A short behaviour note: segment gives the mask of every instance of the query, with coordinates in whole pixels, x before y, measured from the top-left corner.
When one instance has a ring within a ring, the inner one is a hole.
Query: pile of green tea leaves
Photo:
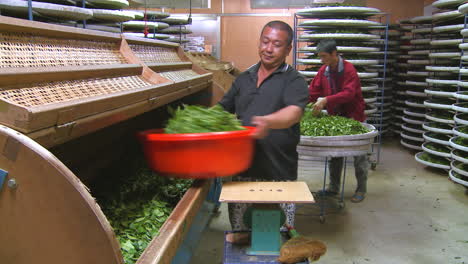
[[[365,5],[353,3],[319,3],[312,5],[315,7],[344,7],[348,6],[353,7],[365,7]]]
[[[434,122],[429,122],[431,123],[426,123],[426,126],[434,128],[449,130],[452,130],[452,127],[451,126],[447,124]]]
[[[456,166],[457,168],[466,172],[468,172],[468,164],[460,163],[459,162]]]
[[[432,143],[427,143],[426,142],[425,147],[434,151],[445,153],[450,153],[450,149],[446,147],[443,145]]]
[[[332,33],[336,33],[357,34],[368,33],[368,30],[359,29],[347,28],[326,28],[320,27],[322,28],[319,28],[308,30],[312,33],[316,34],[323,33],[321,34]]]
[[[468,139],[460,137],[458,137],[454,139],[453,142],[459,145],[463,146],[468,147]]]
[[[176,179],[159,176],[150,170],[147,166],[142,153],[138,153],[135,155],[129,155],[127,160],[118,162],[122,164],[121,168],[105,173],[100,181],[91,188],[92,192],[110,223],[113,228],[121,247],[125,263],[130,264],[135,263],[145,249],[154,237],[158,234],[160,228],[166,220],[180,199],[186,191],[192,184],[192,180]]]
[[[428,113],[428,115],[436,118],[443,119],[452,120],[454,115],[452,112],[435,111],[431,111],[433,112]]]
[[[428,162],[436,164],[445,165],[450,165],[450,161],[444,158],[439,157],[434,155],[429,154],[425,152],[419,156],[420,158],[421,159]]]
[[[465,159],[468,159],[468,153],[464,151],[458,150],[454,150],[453,152],[456,156],[461,157]]]
[[[188,133],[194,133],[217,132],[228,131],[245,130],[245,128],[241,126],[241,122],[236,117],[236,116],[224,110],[221,105],[218,104],[209,108],[201,106],[191,105],[184,105],[174,110],[169,108],[169,111],[172,116],[165,129],[165,133],[171,134]]]
[[[428,132],[424,134],[427,135],[425,136],[432,138],[443,141],[449,141],[451,137],[451,136],[443,134],[441,134],[433,132]]]
[[[340,116],[336,116],[326,115],[322,113],[315,117],[312,113],[312,104],[308,104],[305,111],[300,123],[301,131],[301,135],[308,136],[336,136],[347,135],[364,134],[370,131],[366,128],[359,122],[355,120]]]
[[[451,171],[452,175],[459,179],[466,181],[468,181],[468,177],[465,176],[458,173],[454,171]]]
[[[468,134],[468,126],[464,126],[462,127],[458,127],[457,130],[458,131],[465,134]]]

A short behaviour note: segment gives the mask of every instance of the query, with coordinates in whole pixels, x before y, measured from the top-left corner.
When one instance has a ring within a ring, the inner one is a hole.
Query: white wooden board
[[[222,202],[256,203],[313,203],[315,202],[310,190],[305,182],[229,182],[223,184],[219,201]]]

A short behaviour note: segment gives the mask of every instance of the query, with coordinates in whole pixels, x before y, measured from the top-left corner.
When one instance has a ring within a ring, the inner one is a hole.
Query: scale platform
[[[295,182],[233,182],[223,183],[219,201],[222,202],[249,203],[314,203],[315,201],[306,183],[297,181]]]
[[[258,255],[254,256],[245,254],[248,249],[249,245],[242,245],[234,244],[227,242],[224,238],[224,249],[223,264],[251,264],[255,263],[260,264],[282,264],[276,260],[279,256],[267,255]],[[283,242],[287,241],[287,236],[285,232],[281,232],[281,235]],[[297,263],[298,264],[307,264],[310,262],[306,261]],[[232,232],[230,231],[225,232],[225,238],[227,234]]]
[[[283,203],[314,203],[314,199],[308,187],[305,182],[230,182],[223,185],[219,201],[222,202],[251,203],[254,205],[244,214],[244,223],[251,228],[251,238],[250,245],[242,251],[246,257],[259,258],[269,256],[274,260],[279,256],[281,246],[283,243],[283,239],[280,233],[280,229],[286,219],[283,210],[276,204]],[[248,264],[253,262],[244,262]],[[276,263],[274,262],[265,262],[268,263]]]

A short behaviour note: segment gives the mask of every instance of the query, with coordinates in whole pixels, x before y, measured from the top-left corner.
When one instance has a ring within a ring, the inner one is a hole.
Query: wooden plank
[[[148,81],[155,84],[168,83],[173,83],[173,81],[163,77],[152,70],[139,58],[136,55],[133,51],[128,44],[128,43],[124,37],[121,41],[119,50],[122,55],[128,62],[142,65],[143,67],[143,71],[142,76]]]
[[[35,107],[31,109],[32,120],[29,125],[29,132],[43,128],[59,125],[71,122],[78,119],[126,106],[131,104],[147,100],[158,91],[160,94],[164,91],[171,91],[171,84],[164,84],[162,85],[157,85],[126,91],[116,92],[116,93],[90,97],[71,101],[48,105]]]
[[[193,63],[192,66],[192,70],[201,75],[209,73],[208,71],[202,68],[191,60],[190,59],[186,54],[180,46],[177,50],[177,53],[180,58],[184,61],[189,61]]]
[[[314,199],[306,183],[304,182],[228,182],[223,185],[219,201],[222,202],[258,203],[314,203]]]
[[[165,41],[152,39],[147,39],[138,37],[130,36],[126,36],[122,34],[122,38],[126,40],[129,43],[133,44],[137,44],[153,46],[168,47],[172,48],[176,48],[180,46],[179,44]]]
[[[61,125],[89,116],[119,108],[124,106],[143,101],[159,96],[179,90],[182,87],[169,84],[162,84],[137,89],[90,97],[29,108],[20,107],[13,104],[7,104],[1,101],[0,102],[7,105],[0,107],[0,123],[24,133],[28,133],[49,127]]]
[[[0,82],[2,85],[2,89],[14,89],[26,84],[31,84],[45,82],[71,80],[75,80],[91,78],[100,78],[122,76],[141,75],[143,70],[143,66],[136,64],[110,64],[108,65],[82,66],[64,66],[54,67],[32,68],[3,68],[0,72]]]
[[[0,228],[0,254],[3,263],[25,264],[34,263],[38,264],[61,263],[75,264],[94,263],[123,264],[123,260],[120,250],[120,246],[106,218],[95,201],[77,177],[51,153],[29,138],[11,129],[0,126],[0,167],[8,172],[8,178],[16,180],[19,186],[15,189],[8,188],[4,183],[0,196],[0,217],[2,221]]]
[[[194,218],[206,197],[211,181],[205,180],[203,181],[196,181],[192,187],[185,194],[169,217],[161,228],[157,237],[155,237],[137,261],[137,264],[170,264],[178,249],[183,239],[190,228]]]
[[[220,86],[221,86],[225,93],[226,92],[231,88],[231,87],[236,77],[224,71],[218,70],[215,71],[211,71],[213,74],[213,81]]]
[[[168,104],[169,103],[193,93],[189,88],[184,88],[171,93],[156,97],[140,102],[116,109],[97,114],[73,121],[70,126],[64,127],[51,127],[35,131],[27,134],[30,137],[46,148],[50,148],[76,138],[83,136],[112,125],[131,118],[151,110]]]
[[[152,70],[157,72],[160,71],[180,70],[183,69],[191,69],[192,67],[192,62],[171,62],[169,63],[147,63],[147,66]]]
[[[211,88],[211,95],[210,106],[212,106],[218,103],[223,97],[225,93],[224,89],[220,86],[217,83],[213,82]]]
[[[76,39],[89,40],[93,41],[100,40],[116,42],[121,40],[120,34],[78,28],[47,23],[32,21],[3,16],[0,16],[0,31],[3,32],[22,33],[26,33],[57,38]]]
[[[212,80],[212,73],[208,72],[208,73],[203,74],[185,79],[184,81],[180,82],[181,83],[183,82],[188,84],[188,86],[194,86],[201,83],[205,83]]]

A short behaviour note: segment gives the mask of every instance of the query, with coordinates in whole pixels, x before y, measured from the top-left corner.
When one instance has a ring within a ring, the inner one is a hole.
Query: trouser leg
[[[329,176],[330,174],[329,190],[338,192],[340,189],[341,176],[343,167],[343,163],[344,159],[343,157],[334,157],[336,158],[331,158],[329,162]]]
[[[253,204],[249,203],[228,203],[228,210],[229,220],[231,224],[232,231],[239,231],[248,230],[247,226],[245,225],[243,219],[244,212]],[[289,226],[294,226],[295,221],[295,217],[296,205],[292,203],[281,203],[280,206],[284,212],[286,216],[286,224],[291,225]],[[255,179],[244,177],[238,177],[236,176],[232,178],[232,181],[262,181],[259,179]],[[282,231],[286,231],[284,228]]]
[[[367,191],[367,183],[369,164],[367,155],[361,155],[359,156],[355,156],[354,159],[355,174],[357,181],[357,185],[356,192],[361,192],[366,193]]]
[[[228,206],[228,213],[231,226],[232,230],[235,231],[244,231],[249,229],[245,226],[243,219],[243,216],[248,207],[252,205],[251,204],[245,203],[229,203]]]
[[[280,206],[284,212],[286,216],[286,224],[292,227],[294,227],[295,223],[295,218],[296,204],[292,203],[281,203]],[[282,227],[281,230],[282,231],[287,231],[287,229]]]

